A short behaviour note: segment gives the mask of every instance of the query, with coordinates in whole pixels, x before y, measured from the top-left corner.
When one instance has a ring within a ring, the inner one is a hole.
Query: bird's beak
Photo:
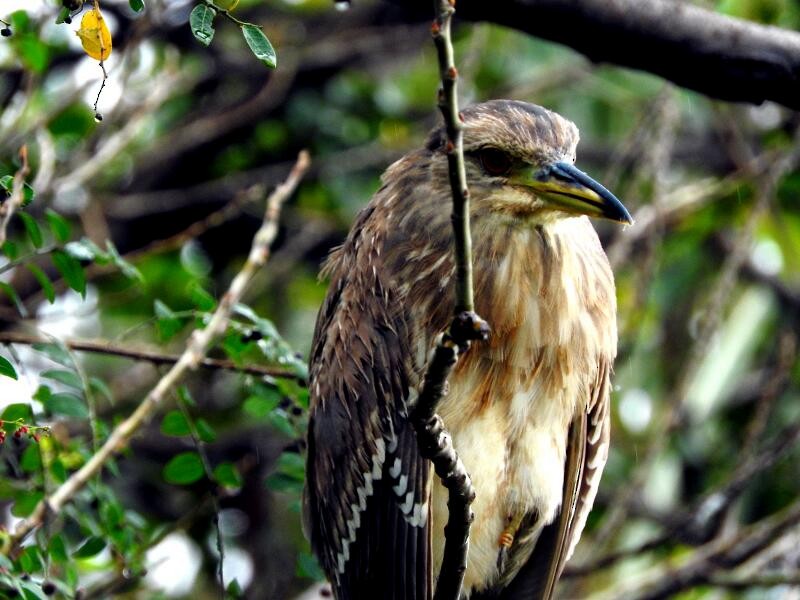
[[[535,191],[540,198],[555,209],[570,213],[603,218],[632,225],[633,219],[625,206],[606,188],[572,165],[564,162],[556,162],[541,168],[538,168],[524,184]]]

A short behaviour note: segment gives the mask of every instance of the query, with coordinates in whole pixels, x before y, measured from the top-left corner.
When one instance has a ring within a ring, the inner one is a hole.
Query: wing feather
[[[372,597],[401,600],[429,600],[431,596],[430,573],[430,530],[427,519],[430,474],[428,463],[419,456],[415,436],[405,414],[413,380],[407,320],[392,292],[380,279],[380,269],[365,269],[366,273],[333,268],[334,281],[317,321],[311,364],[307,478],[304,500],[305,518],[310,539],[338,599],[343,600]],[[358,252],[359,228],[339,253]],[[356,259],[338,263],[357,264]]]

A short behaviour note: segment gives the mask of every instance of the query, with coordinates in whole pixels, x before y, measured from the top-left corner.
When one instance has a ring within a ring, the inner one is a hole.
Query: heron
[[[610,382],[617,343],[614,277],[590,217],[632,224],[630,213],[612,193],[574,166],[579,135],[575,124],[545,108],[519,101],[493,100],[462,110],[464,159],[470,193],[476,311],[492,326],[489,341],[474,343],[451,372],[448,392],[437,409],[469,474],[476,494],[462,594],[469,598],[549,598],[585,526],[608,454]],[[431,349],[453,315],[455,272],[445,129],[434,128],[423,145],[392,164],[382,177],[382,186],[359,214],[343,244],[332,251],[321,272],[331,285],[318,315],[310,360],[310,413],[304,519],[313,548],[339,600],[370,598],[425,600],[432,597],[444,546],[447,494],[421,455],[408,416],[418,397]]]

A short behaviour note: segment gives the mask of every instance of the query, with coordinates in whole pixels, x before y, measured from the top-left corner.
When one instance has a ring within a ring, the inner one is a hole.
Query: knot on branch
[[[491,331],[488,323],[473,311],[463,311],[456,315],[451,323],[448,333],[449,337],[458,345],[461,353],[467,350],[471,341],[487,341]]]

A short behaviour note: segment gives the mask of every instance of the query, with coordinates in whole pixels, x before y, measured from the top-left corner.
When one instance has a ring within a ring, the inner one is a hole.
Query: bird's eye
[[[503,151],[493,148],[485,148],[479,151],[479,159],[484,170],[490,175],[495,176],[499,176],[508,174],[512,166],[511,158]]]

